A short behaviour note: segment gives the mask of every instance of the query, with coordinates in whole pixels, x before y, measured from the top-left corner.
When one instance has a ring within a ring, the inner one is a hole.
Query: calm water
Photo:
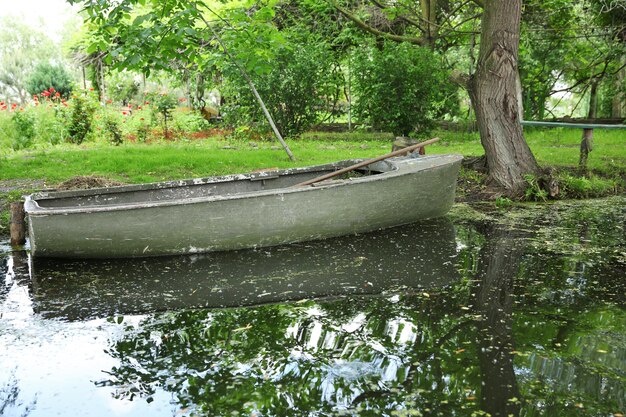
[[[603,200],[526,207],[477,215],[461,205],[447,219],[366,235],[269,249],[200,256],[109,262],[32,261],[26,252],[0,255],[0,416],[440,416],[624,416],[626,410],[626,197]]]

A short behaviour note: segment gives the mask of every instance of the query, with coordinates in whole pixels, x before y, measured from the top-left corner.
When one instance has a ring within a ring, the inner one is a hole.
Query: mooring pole
[[[25,244],[26,240],[26,228],[25,217],[24,202],[14,202],[10,204],[10,244],[13,246],[21,246]]]

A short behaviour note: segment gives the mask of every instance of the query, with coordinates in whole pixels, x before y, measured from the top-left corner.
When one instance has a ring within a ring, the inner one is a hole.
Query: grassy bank
[[[0,160],[0,203],[3,213],[0,217],[0,233],[6,233],[7,223],[6,202],[20,198],[21,194],[36,189],[51,187],[76,176],[98,176],[125,183],[135,183],[218,175],[268,168],[281,168],[319,164],[344,159],[375,157],[390,151],[392,135],[358,132],[336,133],[309,132],[298,140],[289,141],[289,145],[297,158],[296,162],[290,161],[284,151],[272,141],[236,141],[217,136],[204,139],[172,142],[164,141],[147,144],[125,143],[120,146],[113,146],[107,143],[87,143],[80,146],[66,144],[5,154]],[[589,159],[589,168],[594,174],[583,177],[573,174],[577,165],[581,132],[577,130],[553,129],[533,129],[526,132],[528,142],[541,165],[555,167],[561,170],[560,177],[565,189],[576,192],[583,197],[613,194],[623,189],[626,176],[626,132],[602,130],[595,131],[595,148]],[[440,142],[427,148],[429,154],[456,153],[468,156],[477,156],[483,153],[477,133],[459,133],[442,131],[432,134],[441,138]],[[482,179],[474,173],[464,172],[464,180],[475,185]]]

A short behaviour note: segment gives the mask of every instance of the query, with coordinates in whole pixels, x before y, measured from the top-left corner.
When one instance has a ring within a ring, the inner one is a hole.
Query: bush
[[[317,40],[297,39],[288,47],[279,49],[272,60],[267,63],[270,67],[269,71],[253,77],[255,85],[282,135],[288,137],[296,137],[320,121],[333,106],[339,91],[340,76],[331,59],[333,53],[326,44]],[[265,119],[261,109],[247,84],[234,66],[228,66],[223,70],[226,78],[224,95],[228,100],[222,112],[226,123],[232,126],[266,124]]]
[[[450,98],[455,90],[447,83],[447,73],[441,69],[441,62],[434,53],[427,49],[408,44],[386,43],[381,51],[374,47],[361,49],[355,55],[354,66],[355,82],[354,91],[358,97],[353,109],[355,116],[361,121],[369,124],[375,129],[393,132],[397,136],[409,136],[417,131],[417,136],[425,135],[433,128],[433,116],[441,116],[450,105]]]
[[[15,136],[12,149],[17,150],[31,147],[35,136],[35,117],[29,112],[21,111],[13,112],[12,120],[15,130]]]
[[[66,123],[67,125],[68,109],[63,105],[53,105],[52,109],[48,106],[39,106],[31,110],[35,113],[36,123],[36,137],[38,142],[44,144],[56,145],[64,141],[68,136]]]
[[[174,97],[166,93],[153,93],[146,95],[153,108],[155,112],[161,116],[163,121],[164,132],[164,136],[167,140],[169,138],[168,125],[168,121],[171,121],[172,113],[177,105],[177,99]]]
[[[72,98],[68,126],[68,141],[75,144],[81,144],[92,130],[93,119],[96,108],[94,101],[87,95],[77,95]]]
[[[26,83],[27,89],[31,95],[36,95],[45,91],[51,91],[59,94],[59,96],[65,99],[69,98],[73,89],[73,84],[70,76],[66,69],[62,66],[49,64],[44,62],[37,65]]]
[[[118,122],[111,117],[107,117],[104,121],[104,126],[107,133],[112,144],[118,146],[123,143],[123,135]]]
[[[175,129],[180,131],[187,132],[198,132],[210,128],[210,123],[199,113],[195,111],[180,111],[173,114],[174,126]]]

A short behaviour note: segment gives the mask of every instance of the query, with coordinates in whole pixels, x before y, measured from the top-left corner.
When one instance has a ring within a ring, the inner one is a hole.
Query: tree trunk
[[[626,82],[626,67],[622,67],[620,71],[616,75],[615,88],[617,92],[614,96],[612,100],[612,109],[611,118],[621,118],[626,117],[626,93],[624,93],[625,86]],[[626,65],[626,57],[622,58],[622,63]]]
[[[427,39],[427,44],[432,48],[438,32],[438,28],[436,22],[437,0],[420,0],[421,12],[421,16],[423,23],[423,30],[425,35]]]
[[[580,148],[579,170],[586,171],[587,167],[588,154],[593,150],[593,129],[584,128]],[[597,114],[597,92],[599,80],[595,78],[591,83],[590,92],[588,116],[589,119],[595,119]]]
[[[471,78],[469,88],[473,106],[475,111],[482,144],[486,155],[490,182],[504,189],[507,194],[512,196],[521,195],[526,186],[523,174],[538,174],[540,169],[524,138],[521,124],[518,98],[519,80],[518,61],[521,9],[521,0],[485,0],[482,21],[482,30],[479,55],[476,71]]]

